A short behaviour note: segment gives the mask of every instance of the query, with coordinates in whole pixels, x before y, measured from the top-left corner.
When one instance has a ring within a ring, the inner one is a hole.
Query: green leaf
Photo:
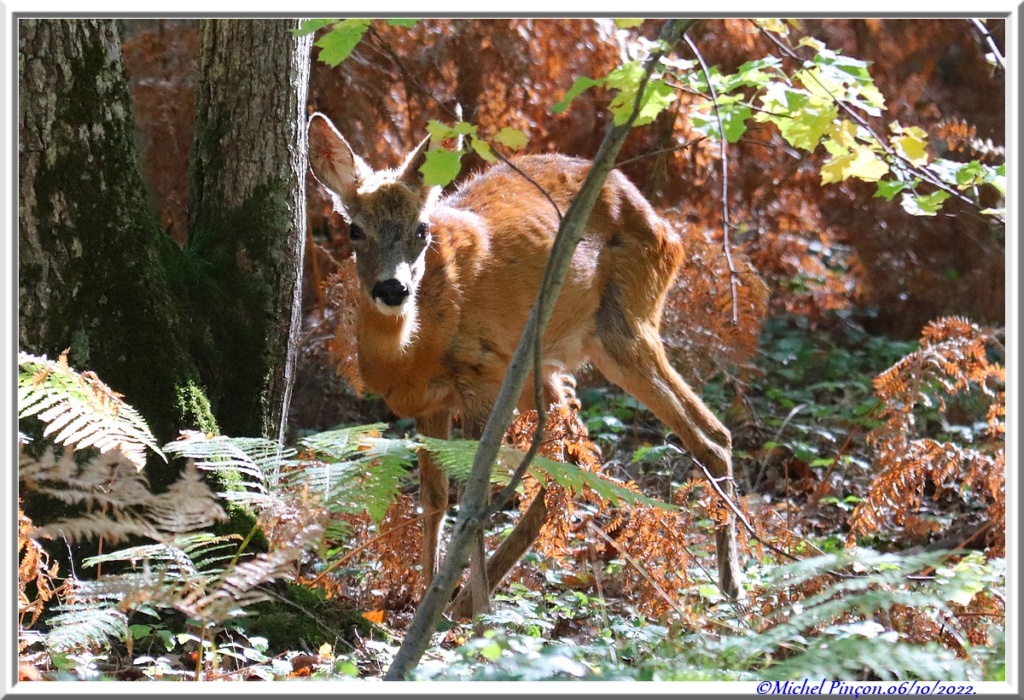
[[[637,27],[641,25],[646,20],[642,19],[615,19],[614,22],[618,29],[625,29]]]
[[[950,194],[942,190],[938,190],[929,195],[915,195],[908,192],[903,194],[901,202],[902,206],[908,213],[918,216],[934,216],[941,206],[944,201],[950,197]]]
[[[955,174],[956,183],[962,190],[978,182],[984,181],[985,175],[985,170],[981,164],[977,161],[971,161],[957,170]]]
[[[470,136],[475,137],[477,134],[477,127],[472,123],[461,121],[448,125],[436,120],[428,120],[427,130],[430,135],[432,144],[436,145],[448,139],[452,139],[462,136]]]
[[[175,642],[173,634],[170,630],[164,629],[158,629],[156,634],[163,644],[167,651],[172,651],[175,646]]]
[[[645,87],[644,94],[640,101],[640,109],[634,122],[634,126],[641,126],[650,123],[675,100],[676,95],[674,89],[662,80],[651,80]],[[615,125],[621,125],[625,123],[633,112],[638,85],[630,85],[626,83],[608,107],[613,114],[613,121]]]
[[[346,660],[336,663],[334,668],[337,673],[354,678],[358,678],[360,674],[358,666],[351,661]]]
[[[315,32],[321,28],[330,24],[340,21],[337,17],[333,19],[311,19],[305,20],[300,24],[299,28],[291,30],[292,34],[297,37],[305,36]]]
[[[469,143],[472,149],[484,160],[489,163],[494,163],[498,161],[498,159],[494,154],[488,142],[485,141],[478,138],[471,138]]]
[[[592,87],[602,85],[605,81],[594,79],[588,76],[577,76],[563,99],[551,108],[552,112],[558,114],[562,113],[574,99],[587,90]]]
[[[775,82],[767,84],[765,94],[760,97],[764,111],[755,114],[755,121],[774,123],[778,128],[781,136],[792,146],[808,151],[813,151],[825,135],[834,129],[834,122],[838,115],[838,107],[832,99],[813,95],[806,90],[794,88],[782,82]]]
[[[398,27],[410,28],[414,26],[418,23],[419,19],[403,18],[393,18],[388,20],[388,25]]]
[[[730,82],[731,86],[745,86],[759,88],[764,87],[775,75],[781,65],[781,60],[774,56],[770,56],[765,58],[747,62],[740,66]]]
[[[892,201],[893,197],[907,187],[907,183],[900,180],[880,180],[877,184],[877,189],[874,196],[884,198],[888,201]]]
[[[525,147],[529,140],[526,134],[521,130],[509,127],[504,127],[493,137],[493,141],[513,150],[519,150]]]
[[[492,641],[491,642],[482,647],[479,651],[480,655],[489,661],[494,662],[501,658],[502,653],[502,649],[499,643]]]
[[[740,139],[747,129],[747,120],[751,118],[752,114],[751,110],[748,106],[737,104],[721,111],[722,126],[724,127],[726,141],[730,143],[735,143]]]
[[[719,101],[719,111],[727,142],[734,143],[740,139],[747,129],[747,121],[752,115],[751,109],[746,105],[733,101]],[[714,106],[712,102],[707,102],[700,106],[711,110],[711,114],[694,113],[691,118],[695,130],[702,134],[715,139],[720,139],[718,119],[714,112]]]
[[[451,183],[458,175],[461,169],[461,160],[462,152],[454,152],[440,149],[427,150],[425,162],[419,169],[424,178],[424,183],[429,186],[445,186]]]
[[[315,45],[320,48],[319,60],[332,67],[336,67],[349,56],[361,40],[372,20],[366,19],[346,19],[335,24],[330,32],[326,34],[316,41]]]

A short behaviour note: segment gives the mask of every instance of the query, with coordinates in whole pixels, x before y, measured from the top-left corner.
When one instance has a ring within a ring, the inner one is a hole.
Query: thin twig
[[[618,551],[644,578],[682,619],[686,619],[685,613],[678,605],[664,590],[657,582],[636,559],[631,556],[625,549],[600,528],[596,526],[593,522],[589,522],[588,527],[595,533]],[[698,633],[703,634],[697,629]]]
[[[973,17],[970,21],[974,27],[982,37],[987,44],[999,68],[1005,72],[1005,61],[992,35],[982,20]]]
[[[372,39],[382,45],[377,49],[382,51],[396,66],[405,78],[413,87],[435,103],[457,121],[462,122],[462,115],[453,108],[448,106],[428,89],[414,79],[400,58],[394,51],[371,26],[369,32]],[[545,197],[554,209],[560,224],[563,217],[561,209],[546,190],[542,186],[513,163],[503,154],[492,146],[491,151],[499,160],[510,168],[532,185]]]
[[[730,274],[730,290],[732,298],[732,322],[734,326],[739,326],[738,286],[740,282],[738,273],[735,267],[731,252],[729,207],[728,200],[728,173],[727,142],[716,91],[711,78],[710,71],[702,55],[693,41],[688,35],[684,35],[684,39],[697,58],[708,85],[710,91],[719,128],[721,165],[722,173],[722,189],[721,202],[723,214],[723,246]]]
[[[648,152],[620,161],[616,162],[616,169],[621,168],[626,165],[652,157],[677,151],[684,150],[701,142],[708,137],[702,136],[679,145],[670,148],[660,149]]]
[[[797,557],[760,538],[739,507],[724,491],[718,483],[719,479],[713,476],[703,463],[691,455],[693,462],[704,472],[706,479],[716,493],[744,526],[751,538],[763,545],[773,552],[792,561],[801,561]]]

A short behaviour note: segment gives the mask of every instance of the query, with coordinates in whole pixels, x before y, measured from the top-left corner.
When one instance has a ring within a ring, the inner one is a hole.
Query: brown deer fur
[[[349,222],[362,294],[357,314],[359,372],[368,388],[381,395],[396,415],[414,417],[419,433],[448,438],[453,414],[459,413],[469,433],[481,429],[497,396],[535,297],[559,222],[557,212],[536,186],[506,165],[495,166],[469,180],[455,193],[438,201],[436,188],[426,188],[418,171],[427,146],[426,141],[396,170],[372,171],[353,151],[327,118],[316,113],[309,122],[310,167]],[[682,241],[623,174],[613,170],[592,213],[543,338],[545,397],[554,403],[565,399],[560,376],[590,361],[610,380],[645,404],[674,431],[686,448],[732,493],[731,435],[669,364],[658,332],[664,299],[684,255]],[[564,213],[585,178],[591,163],[557,154],[516,157],[512,163],[547,193]],[[439,535],[448,501],[448,479],[424,452],[419,460],[424,518],[423,581],[428,584],[438,564]],[[543,502],[522,520],[487,567],[489,587],[494,587],[532,543],[544,518]],[[742,594],[733,518],[717,529],[720,586],[732,598]],[[519,408],[532,409],[532,377]]]

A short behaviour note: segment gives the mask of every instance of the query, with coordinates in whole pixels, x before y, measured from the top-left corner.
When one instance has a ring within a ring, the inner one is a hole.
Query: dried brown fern
[[[19,554],[18,585],[19,650],[31,643],[26,630],[35,624],[43,613],[48,602],[68,594],[67,583],[59,580],[58,564],[50,562],[49,556],[38,542],[32,538],[33,525],[31,521],[21,510],[19,501],[18,519],[18,550]]]
[[[768,289],[752,266],[739,251],[732,253],[740,282],[736,289],[738,324],[732,323],[733,303],[728,265],[719,242],[710,241],[693,226],[687,228],[686,257],[676,282],[667,295],[661,332],[673,356],[681,361],[675,363],[688,381],[699,386],[707,378],[725,369],[748,365],[757,352],[757,339],[768,308]]]
[[[332,333],[332,337],[328,344],[329,355],[338,372],[350,385],[360,395],[364,387],[359,371],[358,363],[355,316],[360,290],[353,257],[341,262],[336,272],[327,277],[324,283],[325,307]]]
[[[993,333],[955,316],[930,323],[922,333],[921,348],[907,356],[875,379],[876,394],[883,403],[882,424],[868,435],[868,441],[875,449],[878,473],[868,493],[851,515],[851,538],[892,525],[904,527],[922,505],[927,489],[932,489],[936,503],[947,493],[959,494],[964,501],[977,500],[987,504],[989,556],[1002,556],[1005,533],[1005,369],[988,357],[988,347],[999,344]],[[978,396],[986,402],[987,434],[967,444],[927,436],[919,414],[922,408],[936,406],[941,416],[948,413],[950,399]]]
[[[701,623],[689,613],[685,600],[692,590],[689,568],[702,565],[701,559],[713,546],[710,538],[701,539],[698,521],[703,518],[718,519],[729,512],[703,480],[691,480],[674,490],[671,508],[651,503],[614,502],[588,487],[574,493],[562,486],[547,483],[545,495],[548,517],[535,544],[538,552],[563,564],[580,584],[594,584],[583,565],[602,565],[593,561],[596,551],[599,559],[623,558],[628,564],[614,585],[631,599],[638,609],[648,614],[657,615],[673,610],[694,625]],[[551,407],[541,453],[546,457],[575,464],[581,469],[605,479],[599,450],[589,439],[574,410],[566,407]],[[505,439],[522,450],[531,442],[537,416],[532,411],[520,415],[510,428]],[[535,478],[526,477],[520,508],[525,510],[541,485]],[[631,481],[620,485],[633,492],[639,492],[639,487]],[[604,534],[594,547],[594,529]]]

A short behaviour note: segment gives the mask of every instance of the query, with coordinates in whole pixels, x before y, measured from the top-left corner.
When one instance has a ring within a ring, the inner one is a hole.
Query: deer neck
[[[365,298],[360,301],[357,313],[357,337],[360,353],[370,353],[382,359],[397,360],[411,356],[419,324],[417,305],[413,305],[408,313],[401,316],[396,316],[382,313],[372,301]]]

